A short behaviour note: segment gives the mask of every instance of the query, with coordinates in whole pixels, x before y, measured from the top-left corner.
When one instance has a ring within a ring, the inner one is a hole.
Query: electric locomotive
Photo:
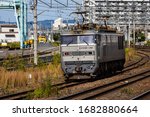
[[[62,69],[66,78],[69,78],[69,76],[74,75],[86,75],[91,77],[95,77],[96,75],[101,74],[108,72],[115,72],[119,70],[122,70],[125,62],[125,57],[124,40],[124,36],[122,33],[118,33],[116,30],[104,29],[100,29],[93,28],[89,30],[90,29],[82,28],[78,28],[67,32],[63,32],[61,35],[61,61]]]

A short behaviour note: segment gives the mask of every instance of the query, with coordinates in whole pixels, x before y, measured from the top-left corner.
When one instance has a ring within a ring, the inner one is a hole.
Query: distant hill
[[[45,20],[41,21],[38,21],[38,28],[43,29],[50,29],[50,28],[54,22],[54,20]],[[28,28],[32,29],[33,27],[33,22],[28,22]]]
[[[54,20],[45,20],[41,21],[38,21],[38,28],[43,29],[50,29],[52,26],[54,22]],[[64,23],[68,24],[66,23],[73,24],[75,23],[75,20],[67,20],[69,21],[65,20],[62,22]],[[16,24],[16,22],[10,22],[0,21],[0,24]],[[28,23],[27,22],[28,28],[33,29],[33,22],[29,22]]]
[[[0,24],[16,24],[16,22],[10,22],[0,21]]]
[[[65,23],[68,24],[66,23],[73,24],[77,21],[73,20],[64,20],[63,23]]]
[[[0,21],[0,24],[4,24],[5,22],[4,21]]]

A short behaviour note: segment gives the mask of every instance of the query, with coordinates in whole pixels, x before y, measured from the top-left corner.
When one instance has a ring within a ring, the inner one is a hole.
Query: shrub
[[[54,33],[53,36],[54,41],[58,41],[60,38],[60,33]]]
[[[149,39],[145,45],[147,46],[150,46],[150,41]]]
[[[53,94],[58,94],[58,91],[56,87],[52,87],[51,79],[52,78],[48,77],[44,79],[43,80],[40,85],[39,88],[38,88],[34,91],[32,95],[33,95],[33,98],[41,98],[48,97],[52,94],[55,95]]]
[[[52,46],[57,47],[60,45],[60,42],[56,41],[57,42],[51,42]]]
[[[2,66],[7,69],[8,68],[12,67],[13,66],[13,62],[12,61],[14,57],[15,56],[9,55],[8,56],[4,61],[3,60]]]
[[[14,42],[12,43],[8,43],[8,47],[11,49],[16,49],[20,48],[20,42]]]
[[[51,84],[56,82],[57,80],[58,82],[58,78],[63,75],[60,64],[57,59],[55,59],[54,62],[47,65],[43,65],[45,66],[41,68],[41,66],[39,67],[35,67],[27,68],[24,70],[17,70],[9,71],[2,67],[1,69],[0,67],[0,89],[1,87],[4,91],[4,93],[8,93],[14,91],[12,92],[16,91],[21,90],[21,91],[25,89],[32,89],[36,87],[38,88],[35,91],[32,95],[32,97],[36,98],[39,97],[46,97],[53,94],[57,94],[58,92],[57,88],[52,86]],[[9,65],[8,63],[11,63],[9,60],[7,64],[6,66]],[[60,54],[56,55],[57,56],[53,58],[58,58],[60,57],[56,57]],[[20,67],[22,67],[22,63],[20,63]],[[16,62],[17,64],[17,59]],[[23,64],[25,64],[24,62]],[[10,57],[11,59],[11,56]]]
[[[135,49],[131,48],[126,48],[125,50],[126,60],[129,61],[132,59],[134,58],[132,57],[134,57],[136,52]]]
[[[25,66],[27,62],[28,61],[26,61],[23,59],[19,58],[19,56],[15,56],[17,57],[11,55],[7,55],[9,56],[3,61],[2,65],[5,69],[9,69],[12,68],[10,69],[21,70],[25,70]]]
[[[134,90],[130,88],[123,88],[121,91],[121,93],[125,93],[125,94],[129,95],[134,93]]]
[[[45,61],[40,58],[38,58],[38,63],[37,67],[41,68],[46,67],[46,63],[44,62]]]
[[[57,65],[60,63],[61,57],[60,59],[60,54],[59,53],[55,53],[53,56],[52,60],[52,64]]]

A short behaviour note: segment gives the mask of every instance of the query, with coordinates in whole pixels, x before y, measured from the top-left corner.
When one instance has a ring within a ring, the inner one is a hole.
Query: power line
[[[50,5],[45,2],[44,2],[41,0],[39,0],[40,2],[49,7],[52,8],[52,5],[51,7],[52,4]]]
[[[53,0],[56,2],[66,7],[68,6],[68,0],[67,1],[67,5],[64,4],[56,0]]]
[[[73,2],[78,5],[82,5],[81,4],[73,0],[70,0]]]

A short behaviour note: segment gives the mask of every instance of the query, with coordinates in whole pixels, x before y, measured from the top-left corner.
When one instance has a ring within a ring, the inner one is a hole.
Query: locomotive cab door
[[[107,52],[107,35],[102,35],[101,38],[102,38],[101,41],[101,55],[103,59],[104,62],[106,60]]]
[[[97,50],[97,57],[99,61],[101,57],[101,35],[99,34],[97,34],[96,37]]]

